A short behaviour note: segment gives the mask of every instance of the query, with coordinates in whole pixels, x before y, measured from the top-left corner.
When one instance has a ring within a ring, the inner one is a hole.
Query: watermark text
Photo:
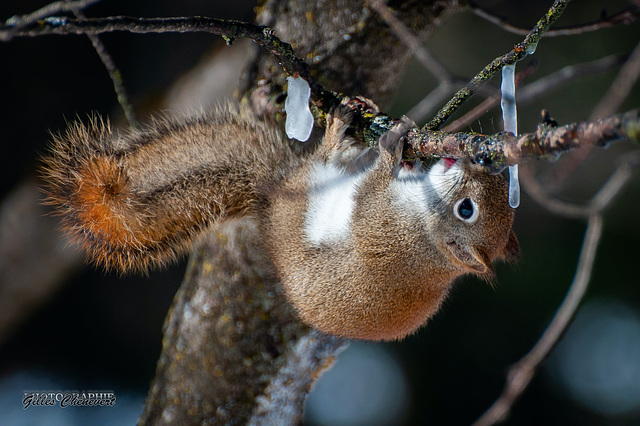
[[[64,391],[52,392],[24,391],[23,401],[23,410],[33,406],[59,406],[63,408],[74,406],[91,406],[95,407],[110,406],[114,406],[116,402],[116,397],[114,391]]]

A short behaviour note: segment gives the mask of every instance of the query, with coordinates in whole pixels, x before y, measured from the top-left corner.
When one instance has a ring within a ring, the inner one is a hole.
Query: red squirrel
[[[403,136],[414,124],[405,119],[380,138],[378,149],[362,147],[345,134],[350,122],[350,109],[343,105],[330,112],[323,140],[311,155],[296,155],[281,130],[227,104],[208,115],[179,120],[159,119],[144,129],[115,132],[103,121],[95,118],[87,125],[76,123],[54,139],[50,155],[45,159],[44,176],[49,201],[62,216],[63,228],[86,249],[91,260],[104,268],[122,271],[143,271],[163,264],[192,249],[215,221],[246,215],[256,217],[269,254],[286,295],[304,322],[326,333],[355,339],[390,340],[402,338],[424,324],[438,309],[454,279],[469,273],[491,278],[494,260],[516,258],[520,247],[511,228],[515,211],[508,205],[508,184],[502,176],[491,174],[469,160],[440,159],[428,169],[419,162],[402,162]]]

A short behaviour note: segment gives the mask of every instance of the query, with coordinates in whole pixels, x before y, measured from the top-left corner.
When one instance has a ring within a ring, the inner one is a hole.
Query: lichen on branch
[[[405,155],[407,159],[435,157],[470,158],[496,172],[527,158],[555,158],[562,153],[583,146],[604,146],[611,142],[628,138],[638,141],[640,134],[640,117],[638,109],[626,113],[615,115],[601,120],[576,123],[559,126],[543,123],[539,124],[535,132],[522,134],[517,137],[510,133],[503,132],[492,135],[465,132],[453,133],[420,129],[412,129],[406,137]]]

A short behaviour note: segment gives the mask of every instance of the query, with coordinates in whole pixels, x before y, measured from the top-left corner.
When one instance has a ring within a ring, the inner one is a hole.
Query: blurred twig
[[[432,74],[441,82],[452,82],[456,80],[456,77],[424,47],[421,41],[415,36],[411,32],[402,21],[395,17],[392,10],[380,0],[367,0],[371,6],[382,18],[389,26],[396,35],[409,49],[417,60]]]
[[[640,7],[633,6],[620,12],[610,16],[604,16],[597,20],[589,23],[558,28],[546,32],[543,37],[551,37],[571,35],[577,35],[602,29],[622,25],[628,25],[635,22],[640,16]],[[470,2],[470,7],[473,13],[489,22],[499,26],[506,31],[520,35],[525,35],[530,31],[526,28],[520,27],[511,24],[504,19],[493,14],[480,6],[474,2]]]
[[[618,74],[606,94],[601,99],[593,111],[590,117],[591,120],[600,119],[615,113],[629,94],[631,89],[638,79],[640,75],[640,41],[629,56],[627,60],[621,68]]]
[[[465,81],[457,77],[452,73],[439,61],[435,58],[416,36],[414,36],[404,23],[394,16],[393,11],[380,0],[367,0],[371,6],[389,26],[399,39],[408,47],[412,54],[424,68],[430,72],[439,82],[437,87],[417,105],[406,114],[414,120],[419,120],[429,114],[450,95],[454,92],[456,84],[459,88]]]
[[[586,291],[592,272],[596,252],[602,232],[602,216],[597,213],[590,216],[588,221],[582,248],[575,276],[565,299],[545,332],[530,352],[515,364],[510,367],[507,376],[507,383],[501,395],[487,411],[475,422],[473,426],[487,426],[502,422],[508,417],[512,406],[529,384],[539,366],[543,362],[562,335],[573,317]]]
[[[637,81],[640,76],[640,43],[638,43],[621,68],[606,94],[601,99],[591,113],[590,120],[596,120],[610,115],[617,111],[629,94],[633,86]],[[578,151],[564,162],[561,168],[557,168],[552,174],[552,179],[555,186],[561,185],[568,177],[573,175],[574,173],[587,157],[593,146],[586,146],[585,148]]]
[[[640,166],[640,152],[636,152],[633,156],[628,156],[591,200],[585,205],[577,205],[550,198],[535,181],[528,169],[524,167],[522,175],[526,190],[538,203],[554,213],[566,217],[587,218],[587,228],[575,276],[564,301],[557,311],[552,321],[534,347],[522,358],[509,368],[505,387],[501,395],[483,415],[475,422],[473,426],[487,426],[502,422],[507,418],[512,406],[528,385],[540,364],[544,361],[561,338],[575,314],[586,292],[593,268],[596,251],[602,232],[602,216],[605,209],[609,207],[631,177],[635,167]]]
[[[635,168],[640,166],[640,152],[636,152],[626,156],[624,160],[598,192],[589,202],[583,205],[579,205],[562,201],[551,197],[549,195],[534,177],[530,167],[525,167],[522,169],[523,185],[528,194],[539,204],[551,212],[558,215],[571,218],[587,218],[594,214],[598,214],[608,207],[631,177]]]
[[[57,230],[58,220],[50,215],[48,209],[40,203],[42,195],[38,188],[38,182],[29,178],[0,201],[0,345],[6,342],[24,320],[51,297],[62,285],[65,278],[78,266],[82,264],[83,253],[69,246],[68,239]]]

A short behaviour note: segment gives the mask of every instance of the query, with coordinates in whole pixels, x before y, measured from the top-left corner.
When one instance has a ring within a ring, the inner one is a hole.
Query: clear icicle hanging
[[[287,77],[288,82],[287,97],[285,101],[286,120],[285,125],[285,130],[289,138],[296,139],[303,142],[308,140],[312,130],[314,122],[313,116],[309,108],[310,90],[309,84],[302,77]]]
[[[501,100],[502,114],[504,126],[504,131],[510,132],[517,136],[517,111],[515,97],[515,64],[502,67]],[[509,184],[509,205],[513,208],[518,207],[520,202],[520,189],[518,175],[518,164],[509,167],[509,173],[510,177]]]

